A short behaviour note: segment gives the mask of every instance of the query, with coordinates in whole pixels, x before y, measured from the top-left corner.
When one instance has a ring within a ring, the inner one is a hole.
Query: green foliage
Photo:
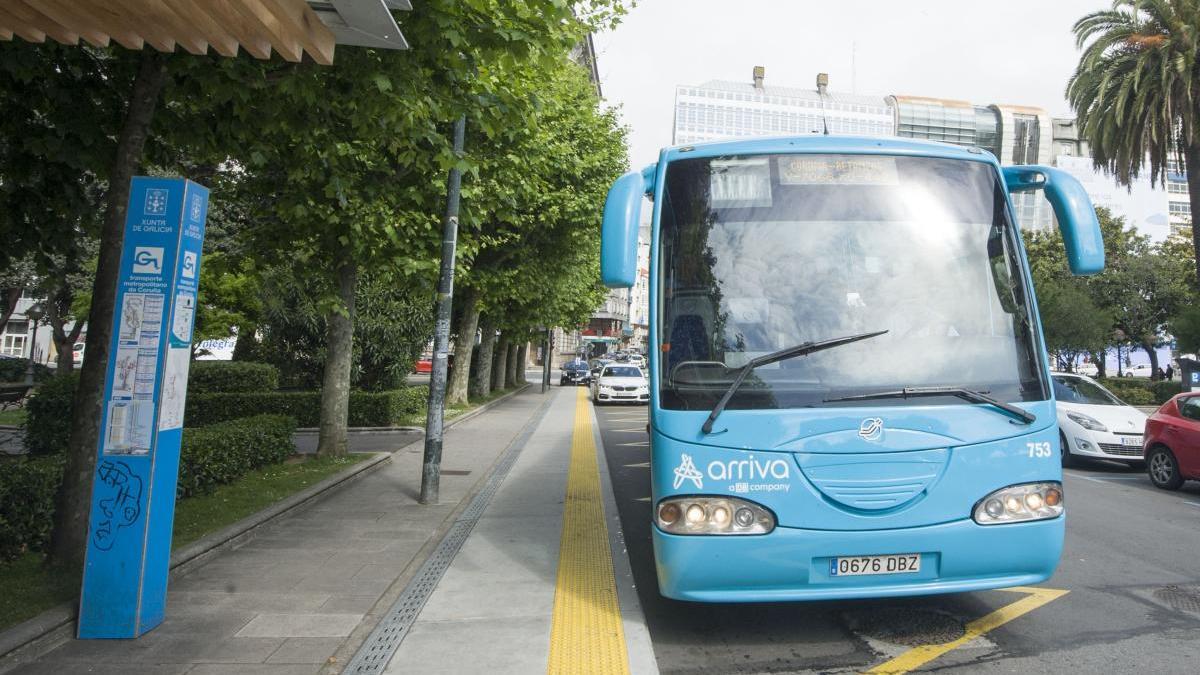
[[[71,373],[52,378],[40,385],[26,403],[27,416],[24,424],[25,444],[28,451],[34,455],[47,455],[60,453],[66,448],[73,416],[73,403],[75,390],[79,381],[79,374]]]
[[[296,451],[291,437],[297,424],[291,417],[276,415],[257,415],[208,426],[185,429],[182,437],[179,480],[177,486],[177,496],[182,498],[210,492],[218,485],[230,483],[251,470],[283,461]]]
[[[1161,343],[1169,322],[1186,306],[1193,272],[1187,248],[1174,239],[1155,245],[1133,228],[1125,229],[1124,220],[1101,207],[1097,212],[1105,243],[1106,265],[1102,274],[1089,277],[1073,277],[1068,270],[1061,236],[1058,232],[1028,234],[1026,246],[1033,276],[1048,350],[1063,360],[1069,360],[1079,353],[1094,353],[1118,344],[1127,344],[1143,349],[1152,349]]]
[[[20,358],[0,358],[0,383],[17,383],[24,382],[29,363],[28,359]],[[49,368],[39,363],[34,363],[34,379],[35,383],[50,379],[53,373]]]
[[[1149,406],[1156,403],[1156,394],[1151,388],[1149,380],[1127,377],[1125,378],[1098,378],[1097,380],[1124,402],[1131,405]]]
[[[1170,332],[1176,339],[1179,352],[1193,354],[1200,353],[1200,305],[1189,303],[1186,307],[1180,311],[1170,323]]]
[[[1151,382],[1150,388],[1154,396],[1154,403],[1160,405],[1164,403],[1183,391],[1183,384],[1180,380],[1164,381]]]
[[[291,416],[302,427],[314,427],[319,425],[320,391],[294,392],[213,393],[189,395],[186,404],[185,419],[188,426],[202,426],[242,418],[249,414],[264,413]],[[422,386],[383,392],[350,392],[349,423],[351,427],[374,427],[391,426],[403,415],[420,411],[424,405],[428,390]]]
[[[43,457],[4,462],[0,467],[0,560],[13,560],[27,551],[42,550],[49,538],[51,529],[55,495],[62,478],[63,462],[60,457]]]
[[[222,361],[196,361],[191,364],[188,379],[188,394],[210,393],[261,392],[278,390],[279,382],[279,372],[276,367],[265,363]]]

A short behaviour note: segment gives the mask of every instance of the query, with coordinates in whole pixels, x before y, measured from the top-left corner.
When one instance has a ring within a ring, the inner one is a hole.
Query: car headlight
[[[667,498],[659,502],[656,511],[656,522],[659,528],[668,533],[684,535],[743,535],[766,534],[775,528],[775,516],[766,508],[746,500],[734,498],[699,496]]]
[[[1099,421],[1089,416],[1082,413],[1072,411],[1067,413],[1067,417],[1078,424],[1089,430],[1104,432],[1108,431],[1106,427]]]
[[[1006,487],[989,494],[977,503],[973,510],[973,518],[979,525],[993,525],[1049,519],[1060,516],[1064,510],[1064,502],[1061,482],[1039,482]]]

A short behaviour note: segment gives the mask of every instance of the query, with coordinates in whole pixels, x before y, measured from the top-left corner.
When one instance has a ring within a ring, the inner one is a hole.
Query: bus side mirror
[[[637,269],[637,242],[642,201],[646,189],[643,174],[639,172],[629,172],[616,179],[607,196],[603,216],[601,250],[601,279],[605,286],[612,288],[627,288],[635,285]]]
[[[1105,258],[1102,236],[1093,205],[1081,184],[1071,174],[1050,167],[1031,165],[1003,167],[1004,179],[1010,192],[1018,192],[1042,189],[1053,209],[1063,238],[1070,269],[1074,275],[1091,275],[1103,271]]]

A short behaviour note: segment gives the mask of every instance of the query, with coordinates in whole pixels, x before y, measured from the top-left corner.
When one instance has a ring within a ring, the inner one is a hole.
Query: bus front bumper
[[[651,527],[660,592],[668,598],[702,602],[761,602],[890,597],[973,591],[1039,583],[1051,577],[1060,558],[1065,528],[1065,517],[1044,521],[981,527],[970,520],[909,529],[865,531],[820,531],[778,527],[771,534],[756,536],[685,536],[665,534],[656,527]],[[921,567],[918,573],[848,576],[831,576],[831,561],[834,557],[920,553]]]

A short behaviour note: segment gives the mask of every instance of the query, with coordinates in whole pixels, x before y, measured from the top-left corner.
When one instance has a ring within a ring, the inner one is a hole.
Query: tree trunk
[[[1147,354],[1150,360],[1151,371],[1150,376],[1150,381],[1156,381],[1159,379],[1158,375],[1159,361],[1157,352],[1153,344],[1149,342],[1144,342],[1140,345]]]
[[[257,345],[256,336],[258,326],[256,322],[249,320],[237,326],[237,338],[231,358],[235,361],[252,361],[256,359],[256,349]]]
[[[528,383],[525,374],[527,366],[527,356],[529,343],[527,339],[521,342],[518,349],[517,362],[516,379],[519,384],[523,385]]]
[[[480,323],[480,328],[482,335],[481,342],[477,349],[478,353],[477,369],[473,375],[470,390],[470,397],[482,398],[487,396],[491,393],[492,385],[492,364],[496,341],[496,320],[490,316],[484,316]]]
[[[69,283],[64,279],[62,284],[48,301],[46,316],[52,331],[52,340],[56,349],[56,375],[64,375],[73,372],[74,366],[74,358],[73,345],[78,341],[84,322],[76,319],[70,333],[65,330],[65,317],[69,312],[74,299],[74,294]]]
[[[1106,377],[1106,352],[1093,352],[1089,354],[1093,363],[1097,369],[1097,377],[1102,378]]]
[[[505,385],[506,388],[512,388],[518,386],[518,381],[517,377],[519,345],[515,340],[510,340],[507,346]]]
[[[73,404],[73,413],[63,480],[58,491],[49,560],[52,564],[69,568],[81,568],[86,547],[93,478],[98,450],[100,418],[123,241],[125,219],[131,180],[138,168],[158,97],[167,78],[165,63],[161,55],[151,49],[142,53],[139,71],[134,80],[129,105],[120,131],[108,182],[109,186],[102,226],[92,300],[88,318],[89,339]]]
[[[478,293],[471,289],[465,289],[461,295],[462,309],[456,331],[454,367],[451,371],[447,387],[445,406],[449,407],[467,404],[468,398],[468,387],[471,359],[479,320]]]
[[[320,416],[317,455],[322,456],[345,456],[348,452],[348,412],[355,312],[355,290],[357,279],[357,263],[351,251],[347,247],[340,252],[337,273],[337,292],[341,307],[330,312],[327,318],[327,356],[324,368],[320,407]]]
[[[505,388],[505,379],[507,371],[508,349],[510,341],[510,337],[505,333],[501,333],[500,337],[494,351],[493,362],[492,385],[493,390],[501,390]]]
[[[1200,142],[1193,142],[1184,149],[1184,157],[1186,166],[1190,208],[1191,215],[1193,252],[1195,260],[1196,277],[1193,281],[1195,290],[1200,291],[1200,223],[1195,222],[1200,216]]]

